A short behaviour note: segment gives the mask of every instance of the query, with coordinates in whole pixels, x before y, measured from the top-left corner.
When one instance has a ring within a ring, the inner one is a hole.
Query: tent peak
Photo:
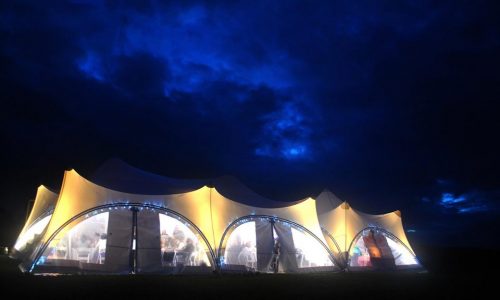
[[[332,192],[328,189],[326,188],[316,197],[317,207],[317,213],[320,214],[330,211],[341,205],[343,201],[337,196]]]
[[[45,185],[41,184],[42,185],[39,185],[37,189],[39,190],[42,189],[50,192],[54,194],[58,194],[58,192],[57,192],[51,188],[50,188]]]

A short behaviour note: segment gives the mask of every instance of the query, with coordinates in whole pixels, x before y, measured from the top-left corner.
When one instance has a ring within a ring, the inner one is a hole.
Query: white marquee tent
[[[102,166],[89,181],[74,170],[66,171],[59,196],[42,186],[38,190],[33,209],[14,247],[16,256],[24,258],[20,268],[25,272],[40,273],[198,273],[218,271],[227,272],[314,272],[380,268],[391,266],[390,257],[395,266],[419,266],[403,231],[400,214],[394,213],[378,216],[364,214],[353,210],[325,190],[316,200],[311,198],[289,203],[269,200],[258,195],[231,177],[223,177],[207,180],[185,180],[169,178],[144,172],[117,160],[111,160]],[[386,255],[386,243],[392,251],[392,256]],[[362,250],[370,255],[359,254]],[[374,249],[382,253],[374,253]]]

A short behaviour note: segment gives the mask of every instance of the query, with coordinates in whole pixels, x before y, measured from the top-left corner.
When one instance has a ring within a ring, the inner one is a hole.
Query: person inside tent
[[[187,238],[186,240],[186,244],[178,251],[176,255],[178,258],[178,262],[183,262],[184,265],[190,265],[191,263],[190,259],[195,250],[194,242],[191,238]]]
[[[226,257],[225,260],[227,264],[237,264],[238,262],[238,256],[240,252],[241,252],[243,248],[243,244],[242,237],[239,235],[234,235],[234,239],[231,239],[227,247]]]
[[[251,242],[247,241],[244,245],[243,249],[242,249],[238,255],[238,262],[240,265],[244,265],[250,268],[255,268],[256,260],[257,262],[256,255],[256,251],[255,247],[253,247]]]
[[[98,256],[97,263],[102,264],[104,263],[105,257],[106,248],[107,234],[104,233],[100,235],[100,238],[98,242],[97,243]]]
[[[388,245],[387,240],[383,234],[379,232],[375,233],[376,230],[370,229],[367,236],[363,236],[363,241],[366,248],[370,257],[370,265],[377,269],[390,269],[395,266],[394,259],[390,248]]]
[[[395,267],[395,260],[391,249],[389,245],[386,237],[380,232],[376,232],[374,235],[375,243],[376,241],[377,246],[381,253],[381,257],[379,261],[379,268],[386,270],[394,269]]]
[[[274,273],[278,273],[279,269],[279,268],[280,248],[281,247],[278,236],[276,237],[274,241],[273,254],[273,256],[271,260],[271,268]]]

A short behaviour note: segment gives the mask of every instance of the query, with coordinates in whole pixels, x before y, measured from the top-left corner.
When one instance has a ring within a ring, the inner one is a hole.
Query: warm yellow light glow
[[[224,255],[224,263],[234,265],[243,265],[255,269],[257,261],[256,248],[256,229],[255,222],[251,221],[238,226],[230,235],[226,244]]]
[[[293,241],[297,255],[297,260],[299,268],[309,267],[326,266],[333,266],[333,262],[331,261],[329,253],[326,250],[320,243],[311,236],[292,227],[291,229],[292,233]]]
[[[168,252],[176,253],[179,258],[182,254],[183,263],[195,266],[205,265],[210,266],[210,262],[208,258],[206,248],[203,241],[199,239],[197,235],[191,230],[181,221],[172,217],[160,213],[159,216],[160,223],[161,249],[162,253],[170,253]],[[183,253],[186,252],[189,247],[189,253]]]
[[[52,215],[48,215],[40,220],[34,224],[24,233],[19,237],[14,247],[15,249],[19,251],[22,249],[29,243],[37,236],[41,234],[46,227],[50,220]]]

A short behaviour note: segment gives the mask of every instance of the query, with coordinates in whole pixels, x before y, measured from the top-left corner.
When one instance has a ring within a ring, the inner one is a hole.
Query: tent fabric
[[[410,245],[405,233],[399,211],[392,212],[387,214],[373,215],[368,214],[357,211],[352,208],[345,202],[334,209],[319,216],[320,224],[335,240],[341,252],[347,252],[352,242],[357,234],[364,229],[368,227],[378,227],[386,230],[395,236],[407,247],[414,253]]]
[[[217,189],[204,186],[196,190],[184,193],[165,195],[144,195],[125,193],[109,189],[93,183],[79,175],[75,170],[65,171],[62,188],[53,215],[41,240],[41,245],[50,242],[50,238],[60,229],[59,235],[71,229],[71,224],[65,226],[71,219],[99,207],[120,203],[124,204],[129,203],[154,205],[158,207],[164,207],[181,215],[194,224],[206,238],[210,247],[216,254],[224,233],[229,225],[236,220],[245,216],[258,215],[272,216],[290,221],[299,224],[314,234],[326,245],[326,242],[322,234],[316,212],[316,200],[309,198],[287,207],[275,208],[268,208],[254,207],[231,200],[220,194]],[[36,252],[32,258],[36,260]]]
[[[90,181],[73,170],[65,171],[60,194],[55,194],[43,186],[39,186],[33,209],[21,233],[20,238],[32,224],[53,209],[50,220],[30,256],[23,266],[28,271],[46,255],[51,242],[61,240],[69,233],[78,231],[84,222],[95,216],[106,216],[106,234],[100,233],[107,244],[105,258],[94,251],[86,261],[68,262],[53,255],[51,261],[54,266],[75,270],[88,268],[101,272],[128,273],[133,270],[143,273],[165,271],[177,258],[170,255],[165,244],[168,234],[160,233],[163,224],[171,224],[175,221],[193,233],[196,238],[196,256],[189,256],[190,262],[179,253],[178,259],[184,259],[183,267],[192,270],[202,266],[207,271],[216,267],[217,260],[225,255],[225,244],[233,231],[244,222],[253,221],[255,236],[253,254],[256,258],[251,268],[262,272],[271,271],[276,237],[280,242],[280,272],[308,272],[319,266],[318,270],[334,270],[347,265],[346,258],[354,242],[366,228],[381,228],[393,235],[415,255],[406,237],[399,211],[378,215],[368,214],[355,210],[328,190],[324,190],[316,199],[308,198],[293,202],[273,201],[259,195],[231,176],[195,180],[175,179],[146,172],[131,166],[119,160],[114,159],[108,161],[95,172]],[[317,247],[328,249],[335,259],[332,266],[305,259],[306,267],[302,263],[302,250],[318,242]],[[378,250],[387,252],[384,257],[389,257],[390,247],[380,239]],[[100,265],[91,263],[97,259],[101,261]],[[166,221],[161,216],[178,220]],[[81,255],[68,252],[67,256]],[[310,234],[316,240],[307,240]],[[365,244],[369,246],[371,241],[366,239]],[[174,274],[182,270],[171,270]],[[132,268],[131,261],[137,263]],[[228,255],[235,255],[229,250]]]
[[[320,215],[324,213],[328,212],[334,209],[344,202],[343,201],[328,189],[324,189],[316,198],[317,204],[317,214]]]
[[[30,226],[41,217],[49,212],[54,209],[55,205],[57,201],[58,195],[57,193],[53,192],[43,185],[40,185],[37,190],[37,191],[33,207],[27,220],[19,236],[23,235]]]
[[[184,193],[200,189],[204,186],[210,187],[214,187],[224,196],[238,202],[252,206],[263,207],[284,207],[296,203],[271,200],[258,194],[243,184],[233,176],[224,176],[202,179],[177,179],[144,171],[128,164],[119,159],[114,158],[109,160],[104,163],[90,176],[90,180],[96,184],[114,190],[134,194],[163,195]]]
[[[279,222],[275,222],[274,226],[279,242],[279,271],[287,273],[294,273],[298,272],[298,267],[296,258],[297,254],[295,250],[294,239],[293,241],[292,231],[291,227]]]
[[[199,189],[206,184],[205,180],[191,179],[177,179],[159,175],[144,171],[128,164],[117,158],[113,158],[106,161],[90,176],[90,180],[96,184],[110,189],[133,194],[138,194],[161,195],[183,193]]]
[[[40,185],[37,190],[37,191],[33,206],[30,213],[28,218],[25,223],[19,235],[14,249],[17,251],[25,252],[28,250],[24,249],[26,240],[31,238],[27,236],[28,230],[43,218],[49,216],[51,212],[54,208],[57,202],[58,194],[50,190],[46,186]],[[43,231],[44,228],[39,228]],[[15,253],[14,256],[18,256]]]
[[[274,246],[273,229],[271,223],[266,220],[255,219],[256,229],[256,246],[257,266],[257,270],[261,272],[269,272],[271,263],[273,256],[273,250]]]

